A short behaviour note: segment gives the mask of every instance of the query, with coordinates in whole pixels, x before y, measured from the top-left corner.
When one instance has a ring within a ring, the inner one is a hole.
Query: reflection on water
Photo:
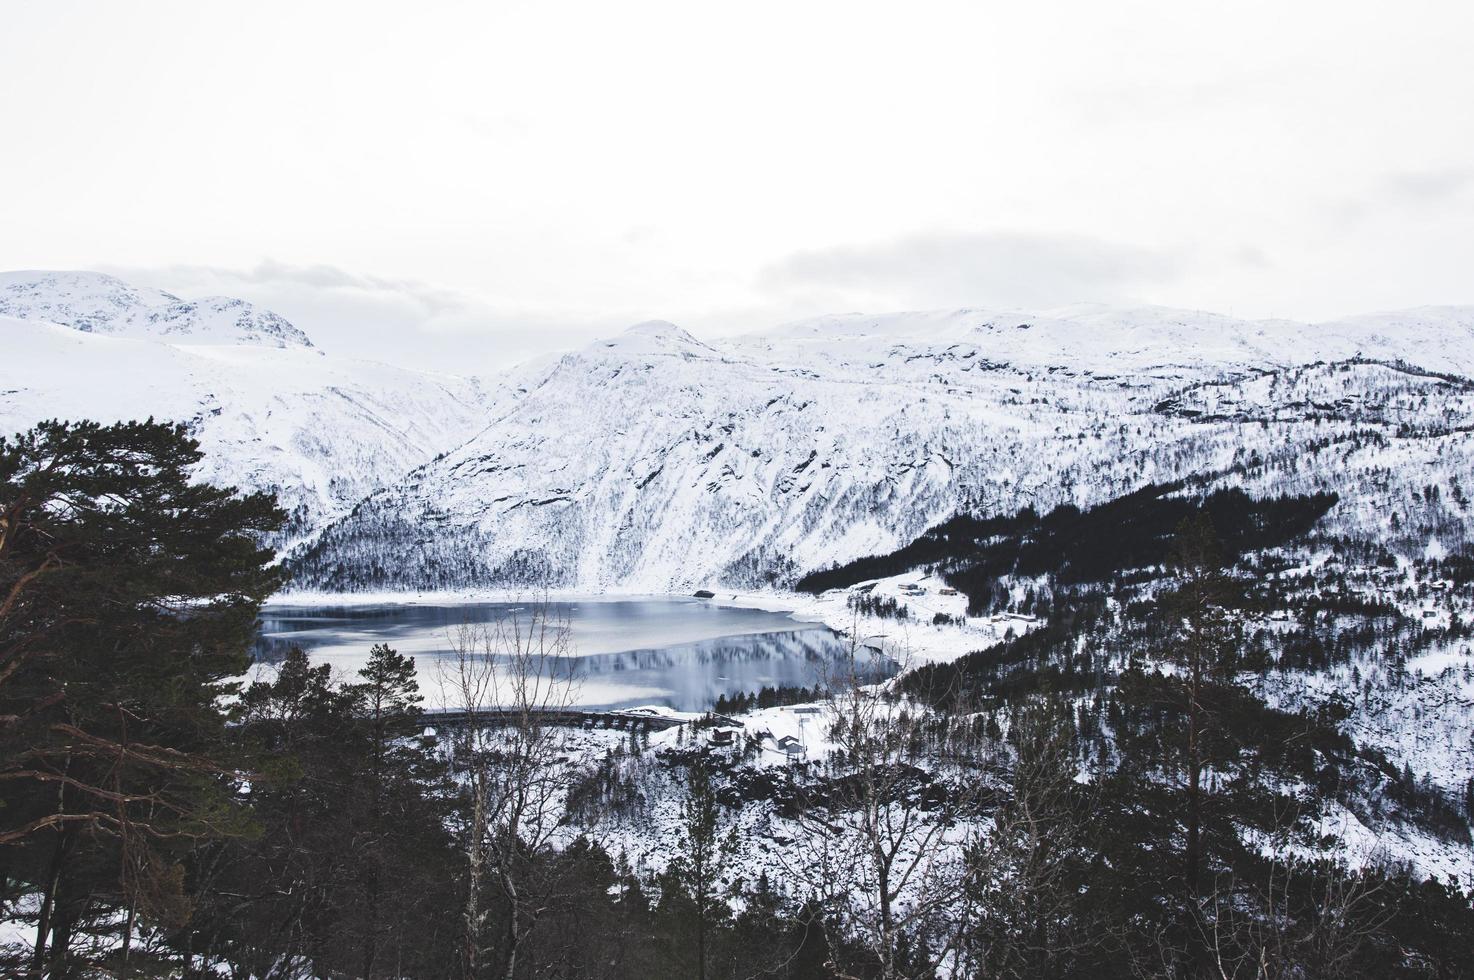
[[[548,603],[548,618],[568,626],[570,647],[558,665],[576,680],[575,700],[582,706],[616,708],[659,703],[680,710],[705,710],[721,695],[755,691],[764,686],[813,686],[822,678],[827,666],[848,653],[847,642],[822,625],[797,622],[783,613],[721,607],[704,601],[672,598]],[[302,646],[316,662],[328,662],[345,680],[358,671],[373,644],[382,642],[416,658],[426,707],[453,706],[454,698],[442,690],[442,663],[451,653],[450,631],[462,623],[491,623],[515,615],[524,625],[531,614],[527,603],[477,603],[451,606],[266,607],[256,653],[263,662],[275,661],[293,644]],[[892,672],[892,664],[868,652],[866,666],[877,678]]]

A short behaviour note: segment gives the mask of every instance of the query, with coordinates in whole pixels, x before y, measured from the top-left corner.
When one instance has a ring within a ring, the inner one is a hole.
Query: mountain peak
[[[658,319],[653,319],[634,324],[628,327],[623,333],[629,336],[639,336],[678,340],[683,342],[700,343],[689,332],[669,321]]]
[[[313,346],[307,335],[281,316],[237,298],[213,297],[189,301],[162,290],[135,286],[109,275],[90,271],[19,271],[0,273],[0,314],[26,319],[42,320],[86,332],[188,345],[242,345],[284,348]]]
[[[632,325],[616,336],[605,340],[595,342],[590,349],[595,350],[613,349],[625,353],[645,354],[706,351],[710,348],[687,331],[673,323],[662,320],[649,320]]]

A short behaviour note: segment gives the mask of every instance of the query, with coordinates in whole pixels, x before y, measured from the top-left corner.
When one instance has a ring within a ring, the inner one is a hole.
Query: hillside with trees
[[[721,742],[717,714],[652,737],[563,729],[544,721],[569,695],[550,665],[567,637],[538,619],[464,627],[455,639],[466,718],[453,731],[427,731],[413,659],[376,645],[358,676],[341,681],[294,649],[268,678],[239,686],[259,605],[280,580],[261,541],[283,518],[268,499],[190,481],[200,450],[179,427],[150,422],[113,425],[50,423],[0,445],[0,782],[0,896],[7,924],[3,969],[17,977],[959,977],[1460,977],[1474,959],[1474,907],[1459,886],[1393,863],[1350,863],[1327,817],[1335,812],[1468,848],[1471,803],[1344,731],[1356,705],[1277,699],[1274,676],[1362,664],[1375,648],[1401,660],[1470,630],[1458,621],[1431,636],[1395,608],[1323,586],[1311,592],[1274,557],[1307,540],[1334,497],[1257,499],[1231,492],[1195,498],[1157,487],[1098,509],[951,521],[905,551],[827,574],[831,578],[937,562],[984,607],[1001,599],[994,586],[1029,576],[1042,625],[995,647],[879,685],[838,663],[816,691],[765,690],[714,705],[724,712],[771,712],[807,698],[823,723],[827,753],[779,767],[758,765],[751,735]],[[658,828],[663,864],[629,863],[642,827]],[[1462,575],[1457,559],[1429,571]]]

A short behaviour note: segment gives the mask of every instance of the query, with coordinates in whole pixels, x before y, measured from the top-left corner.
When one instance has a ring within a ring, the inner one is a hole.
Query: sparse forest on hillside
[[[12,976],[925,978],[938,977],[1462,976],[1474,958],[1474,907],[1459,886],[1383,860],[1345,864],[1344,827],[1401,827],[1452,848],[1469,849],[1474,786],[1449,787],[1344,730],[1371,708],[1337,698],[1287,700],[1282,679],[1319,671],[1377,672],[1377,691],[1396,691],[1421,653],[1470,641],[1469,618],[1429,627],[1388,602],[1357,596],[1358,565],[1306,571],[1285,561],[1336,503],[1334,496],[1258,500],[1238,491],[1193,498],[1158,487],[1093,510],[948,522],[898,556],[879,557],[819,580],[937,563],[982,609],[1022,604],[1025,580],[1038,627],[948,664],[920,667],[883,686],[839,665],[813,690],[767,689],[714,702],[714,713],[657,734],[561,728],[541,720],[568,697],[550,659],[567,639],[537,619],[464,628],[457,643],[464,721],[428,732],[413,659],[378,645],[357,677],[340,680],[292,649],[268,678],[236,690],[259,604],[280,579],[255,541],[283,520],[268,500],[188,482],[199,450],[177,426],[53,424],[1,444],[0,738],[4,745],[0,846],[5,968]],[[758,762],[763,740],[727,716],[787,710],[809,704],[827,751],[776,766]],[[1466,578],[1465,560],[1451,557],[1420,569],[1427,580]],[[654,827],[663,860],[630,863]]]

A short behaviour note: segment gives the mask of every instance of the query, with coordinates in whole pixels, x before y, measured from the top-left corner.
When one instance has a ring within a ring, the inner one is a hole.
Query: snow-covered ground
[[[1351,533],[1384,537],[1388,514],[1399,514],[1406,534],[1391,537],[1395,549],[1457,548],[1467,537],[1469,496],[1451,493],[1454,482],[1474,461],[1465,431],[1474,421],[1470,383],[1426,371],[1474,369],[1474,311],[1410,312],[1405,332],[1370,326],[1255,324],[1175,311],[1091,309],[1038,316],[969,311],[833,318],[734,340],[704,342],[670,324],[645,324],[522,372],[480,431],[454,450],[368,497],[295,563],[301,585],[335,589],[544,584],[584,591],[746,591],[790,584],[805,572],[899,547],[959,509],[986,515],[1101,502],[1151,482],[1186,477],[1273,493],[1336,489],[1346,500],[1331,519]],[[1423,369],[1392,363],[1417,356]],[[1450,491],[1425,497],[1428,484]]]
[[[306,334],[277,314],[236,298],[214,296],[190,301],[157,289],[135,287],[112,276],[86,272],[0,272],[0,315],[55,323],[83,332],[188,345],[241,345],[275,347],[313,347]]]
[[[673,728],[633,740],[627,732],[602,729],[571,730],[560,749],[566,756],[569,773],[589,771],[610,759],[636,782],[643,798],[630,813],[574,817],[561,826],[556,843],[566,844],[580,834],[590,833],[616,858],[623,857],[633,869],[645,875],[658,874],[677,856],[684,825],[683,807],[686,790],[679,768],[657,758],[663,752],[688,750],[698,745],[735,763],[734,775],[791,766],[790,757],[774,745],[788,734],[808,738],[807,761],[821,760],[832,746],[824,735],[825,713],[821,706],[795,706],[750,712],[739,716],[743,731],[763,740],[757,758],[743,759],[743,734],[731,746],[712,746],[713,732],[731,728]],[[817,891],[849,892],[857,907],[865,903],[863,887],[857,888],[866,873],[863,861],[848,862],[842,867],[827,863],[814,835],[819,824],[804,823],[785,813],[770,798],[733,801],[723,808],[720,833],[735,835],[735,847],[721,863],[719,877],[724,886],[752,885],[764,874],[775,889],[799,898]],[[946,832],[953,841],[987,828],[988,820],[960,821]],[[939,867],[959,863],[961,850],[943,845],[936,849]],[[903,867],[915,855],[915,840],[908,839],[898,851],[897,866]],[[844,821],[844,815],[832,815],[827,822],[832,830]],[[900,905],[912,896],[904,889]]]
[[[861,644],[877,648],[906,669],[928,664],[949,662],[966,654],[984,649],[1012,635],[1021,635],[1040,624],[1035,617],[1005,613],[978,617],[967,615],[967,597],[959,593],[945,594],[948,585],[937,576],[918,573],[907,574],[857,583],[853,588],[829,590],[818,595],[769,591],[754,593],[718,593],[714,601],[762,608],[787,609],[798,619],[821,622],[845,636],[856,637]],[[850,596],[861,594],[893,600],[909,614],[904,620],[859,612],[849,604]],[[919,595],[903,590],[902,585],[914,585],[923,591]],[[934,619],[939,613],[950,620],[939,625]]]

